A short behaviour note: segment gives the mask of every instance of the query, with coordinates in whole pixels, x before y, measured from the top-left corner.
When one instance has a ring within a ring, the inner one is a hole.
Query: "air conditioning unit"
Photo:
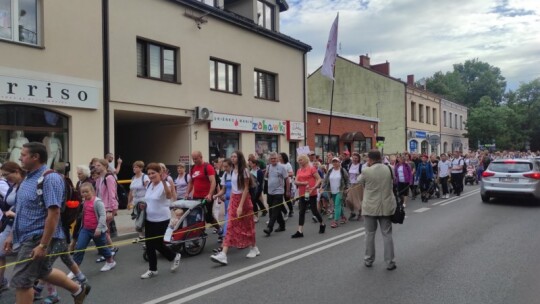
[[[198,106],[195,109],[195,119],[197,122],[201,122],[212,121],[213,119],[213,111],[206,107]]]

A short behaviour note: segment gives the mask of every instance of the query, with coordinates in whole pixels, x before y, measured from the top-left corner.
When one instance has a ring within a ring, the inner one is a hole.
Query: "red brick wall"
[[[378,123],[356,119],[339,117],[333,116],[332,121],[332,126],[331,135],[336,135],[340,136],[348,132],[362,132],[366,138],[371,137],[372,139],[372,147],[375,147],[375,136],[374,132],[378,129]],[[327,135],[329,126],[330,117],[327,115],[312,113],[307,113],[307,120],[306,129],[307,135],[307,144],[312,150],[315,145],[315,134],[320,134]],[[344,149],[344,144],[341,140],[339,143],[341,153]],[[319,119],[321,123],[317,123]],[[373,124],[373,130],[371,127]]]

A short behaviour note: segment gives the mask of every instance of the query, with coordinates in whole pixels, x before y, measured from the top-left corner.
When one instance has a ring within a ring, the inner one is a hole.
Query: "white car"
[[[481,187],[481,197],[483,202],[489,202],[491,197],[528,197],[540,201],[540,162],[535,159],[503,159],[492,161],[488,167],[482,174]]]

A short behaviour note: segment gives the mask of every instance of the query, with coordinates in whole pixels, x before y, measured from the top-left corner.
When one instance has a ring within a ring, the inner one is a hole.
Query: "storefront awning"
[[[342,134],[340,138],[341,141],[349,142],[354,141],[361,141],[366,139],[366,138],[362,132],[347,132],[343,134]]]

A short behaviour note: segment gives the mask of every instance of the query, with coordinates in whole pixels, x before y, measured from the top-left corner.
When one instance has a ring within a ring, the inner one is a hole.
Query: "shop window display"
[[[60,114],[37,107],[14,105],[0,105],[0,163],[7,161],[13,161],[19,163],[20,154],[22,150],[23,145],[28,142],[41,142],[47,147],[48,155],[48,160],[47,164],[49,168],[54,168],[55,164],[68,161],[68,155],[67,151],[68,143],[68,118]]]
[[[281,152],[279,151],[278,150],[278,135],[256,134],[255,137],[255,142],[256,152],[258,155],[260,159],[267,160],[270,152]]]
[[[239,149],[239,133],[227,132],[210,132],[210,146],[209,150],[210,160],[218,158],[229,158],[233,152]]]

